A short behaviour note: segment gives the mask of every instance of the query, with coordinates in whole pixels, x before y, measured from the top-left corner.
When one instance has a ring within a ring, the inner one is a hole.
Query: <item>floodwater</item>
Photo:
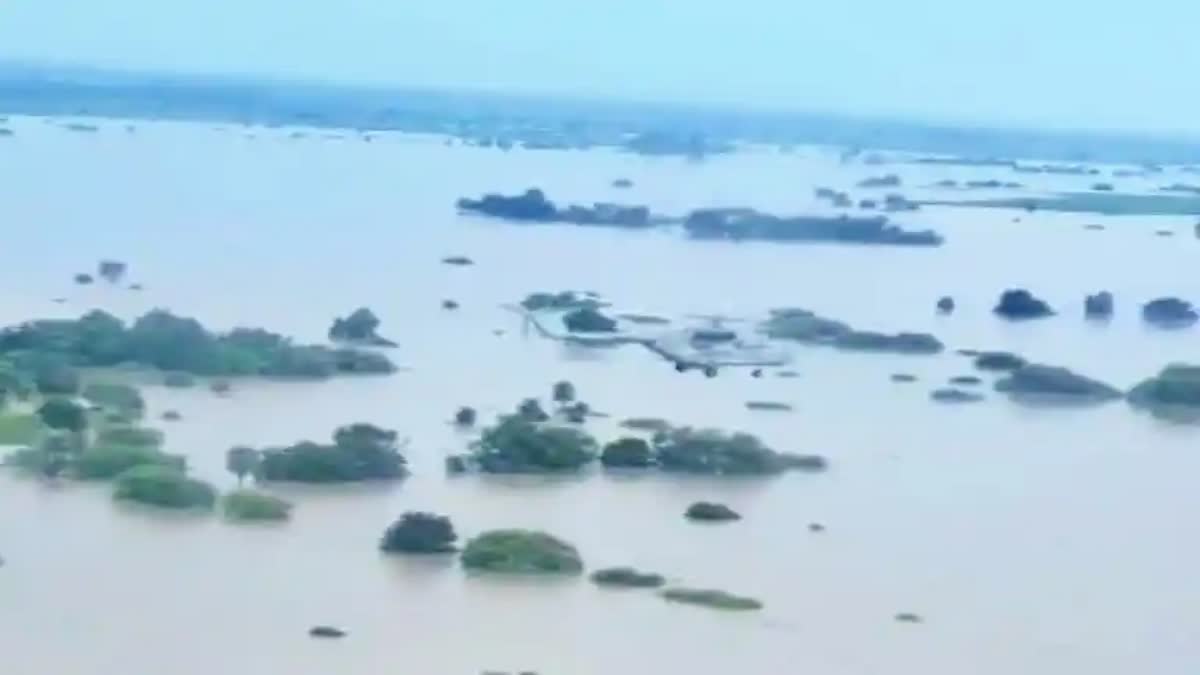
[[[789,155],[752,151],[699,164],[602,152],[503,152],[444,145],[443,139],[394,136],[290,139],[287,131],[138,123],[134,134],[109,121],[95,134],[69,132],[39,120],[12,119],[15,137],[0,139],[0,319],[4,323],[101,307],[127,317],[161,305],[219,328],[250,324],[319,341],[332,318],[366,304],[380,315],[406,370],[391,377],[308,383],[239,383],[233,396],[149,388],[150,419],[176,408],[185,420],[167,427],[169,450],[186,454],[196,475],[228,488],[225,449],[324,437],[339,424],[369,420],[409,436],[413,478],[394,486],[278,490],[297,502],[293,522],[280,527],[235,527],[216,517],[174,517],[114,505],[104,487],[0,478],[0,645],[4,672],[25,675],[183,675],[470,674],[488,670],[533,670],[545,675],[790,673],[1191,674],[1200,664],[1200,547],[1197,432],[1165,425],[1117,404],[1087,410],[1029,410],[992,395],[980,406],[944,407],[928,402],[927,391],[970,367],[962,357],[871,356],[800,347],[792,350],[797,379],[681,375],[640,348],[591,352],[529,337],[501,306],[535,290],[594,289],[630,312],[755,316],[771,306],[804,306],[865,328],[932,331],[953,348],[1004,348],[1127,386],[1172,360],[1200,360],[1194,334],[1149,332],[1138,323],[1136,304],[1165,293],[1200,299],[1191,220],[942,209],[904,215],[903,222],[936,227],[949,239],[940,249],[686,242],[669,232],[511,226],[456,216],[456,197],[541,186],[556,200],[634,200],[671,214],[702,205],[748,205],[785,212],[812,209],[815,185],[849,188],[861,177],[895,171],[916,185],[948,177],[1014,179],[996,168],[840,165],[834,150],[809,149]],[[553,480],[444,476],[441,459],[470,440],[445,423],[459,405],[474,405],[488,418],[561,379],[573,380],[585,400],[614,418],[589,423],[602,440],[616,436],[615,420],[633,415],[752,431],[781,449],[826,454],[834,464],[828,474],[731,481],[600,474]],[[542,528],[576,543],[590,568],[628,564],[663,573],[675,582],[757,596],[767,604],[761,613],[728,614],[665,603],[649,593],[601,591],[586,581],[501,580],[466,576],[453,561],[385,559],[375,549],[383,529],[405,509],[449,514],[464,537],[494,527]],[[1013,325],[994,320],[989,310],[1000,290],[1015,284],[1031,288],[1062,310],[1055,320]],[[74,287],[69,279],[104,256],[127,260],[143,292]],[[700,528],[681,519],[688,502],[723,500],[745,516],[736,524]],[[1116,294],[1119,316],[1104,327],[1082,321],[1082,295],[1102,289]],[[314,623],[343,626],[350,636],[335,643],[306,637]],[[749,412],[746,400],[781,400],[797,406],[793,414]],[[1041,186],[1087,186],[1094,177],[1018,176]],[[935,317],[933,303],[944,293],[958,298],[957,314]],[[477,265],[458,269],[438,262],[452,253],[472,256]],[[894,385],[893,372],[914,372],[921,383]],[[924,624],[896,623],[897,612],[918,612]],[[608,187],[617,176],[635,180],[632,191]],[[463,303],[458,313],[439,309],[446,297]]]

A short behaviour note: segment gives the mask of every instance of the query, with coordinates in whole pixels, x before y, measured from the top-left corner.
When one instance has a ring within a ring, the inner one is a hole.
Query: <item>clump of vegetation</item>
[[[950,384],[962,386],[976,386],[982,384],[982,380],[980,377],[972,375],[953,376],[948,380]]]
[[[781,402],[765,401],[749,401],[745,403],[747,409],[754,411],[781,412],[789,412],[793,410],[793,406],[789,404]]]
[[[577,429],[541,424],[520,415],[502,417],[495,425],[484,430],[472,447],[472,459],[483,471],[493,473],[534,473],[576,471],[596,459],[598,444],[593,437]]]
[[[488,531],[470,540],[462,551],[461,560],[464,567],[474,571],[513,574],[550,574],[577,575],[583,571],[583,561],[575,546],[544,532],[512,529]]]
[[[37,414],[43,424],[51,429],[78,433],[86,429],[88,424],[87,411],[81,406],[70,399],[60,398],[51,398],[44,403],[37,409]]]
[[[42,435],[44,428],[38,416],[32,414],[14,413],[0,414],[0,446],[24,446],[33,445]]]
[[[74,477],[84,480],[107,480],[115,478],[134,467],[143,466],[155,466],[168,468],[182,473],[186,467],[186,460],[181,456],[165,453],[154,447],[140,446],[99,445],[85,450],[72,460],[69,471]]]
[[[295,344],[285,337],[259,329],[238,328],[223,334],[212,333],[194,319],[177,316],[164,310],[153,310],[128,326],[118,318],[100,311],[93,311],[76,320],[38,320],[0,331],[0,356],[31,355],[45,364],[60,364],[42,371],[65,373],[61,363],[84,367],[110,367],[125,363],[131,363],[164,371],[206,376],[235,376],[250,375],[322,378],[342,373],[391,373],[396,367],[382,355],[353,350]],[[43,380],[53,386],[53,393],[75,393],[79,388],[64,387],[72,378],[60,374]]]
[[[457,549],[455,545],[458,538],[450,519],[444,516],[420,512],[406,512],[398,520],[388,527],[381,540],[380,545],[381,550],[388,553],[428,554],[454,553]]]
[[[236,476],[239,487],[242,486],[246,477],[253,475],[257,472],[262,460],[262,453],[256,449],[244,446],[237,446],[227,450],[225,466],[228,471]]]
[[[661,592],[661,596],[668,601],[707,607],[715,609],[735,611],[748,611],[762,609],[763,603],[756,599],[748,597],[734,595],[724,591],[716,590],[681,588],[672,588]]]
[[[994,310],[995,314],[1008,319],[1033,319],[1051,316],[1055,313],[1046,302],[1032,295],[1027,289],[1010,289],[1003,292]]]
[[[454,423],[458,426],[466,428],[475,426],[477,419],[477,412],[474,408],[468,407],[461,407],[456,413],[454,417]]]
[[[202,481],[190,478],[183,472],[175,468],[153,465],[140,465],[126,471],[117,478],[114,496],[117,500],[130,501],[152,506],[176,509],[211,509],[216,501],[216,491],[212,486]]]
[[[167,410],[162,413],[161,417],[164,421],[173,422],[182,421],[182,414],[175,410]]]
[[[569,423],[578,425],[586,423],[587,418],[591,413],[590,407],[586,402],[579,401],[563,406],[560,411],[564,419]]]
[[[1073,372],[1065,368],[1036,364],[1028,364],[996,382],[995,389],[1020,400],[1035,401],[1042,399],[1049,401],[1084,403],[1102,403],[1123,397],[1122,392],[1107,384]]]
[[[642,438],[625,437],[609,443],[605,445],[600,456],[601,464],[607,468],[648,468],[654,466],[655,458],[649,443]]]
[[[1176,421],[1186,421],[1190,422],[1200,420],[1200,366],[1176,363],[1168,365],[1156,375],[1141,382],[1130,391],[1128,397],[1130,404],[1136,408],[1149,411],[1156,416]]]
[[[132,416],[139,416],[144,412],[145,402],[139,390],[135,387],[126,384],[108,383],[90,383],[82,389],[82,397],[90,403],[112,410],[126,413]]]
[[[221,500],[222,511],[227,519],[238,521],[282,521],[290,518],[293,505],[286,500],[260,491],[239,489],[225,495]]]
[[[517,409],[517,415],[526,421],[536,423],[548,421],[551,417],[544,409],[539,401],[533,398],[522,400]]]
[[[119,283],[124,277],[127,271],[127,264],[121,261],[109,260],[101,260],[98,265],[97,272],[100,277],[113,284]]]
[[[370,309],[364,307],[356,310],[346,317],[335,319],[328,333],[329,340],[337,342],[346,342],[378,347],[395,347],[396,343],[378,335],[377,330],[381,322],[378,318]]]
[[[922,333],[900,333],[892,335],[868,331],[851,331],[834,338],[834,346],[840,349],[852,351],[864,351],[903,354],[938,354],[944,350],[944,345],[934,336]]]
[[[891,382],[902,383],[912,383],[917,381],[918,379],[916,375],[905,373],[896,373],[890,376]]]
[[[469,266],[474,264],[473,260],[466,256],[457,255],[455,256],[448,256],[442,259],[443,264],[454,266]]]
[[[1006,352],[983,352],[975,355],[974,365],[978,370],[991,371],[1008,372],[1018,370],[1027,364],[1026,360],[1018,355]]]
[[[258,478],[265,481],[316,483],[333,483],[400,479],[408,475],[407,462],[397,441],[397,433],[368,424],[360,423],[339,428],[333,433],[333,444],[322,444],[306,441],[282,448],[263,449],[257,471]]]
[[[690,520],[712,522],[724,522],[740,520],[742,516],[726,505],[712,502],[697,502],[690,505],[685,512],[685,517]]]
[[[1143,320],[1158,327],[1165,328],[1183,328],[1192,326],[1200,319],[1200,315],[1188,301],[1172,297],[1166,297],[1153,300],[1143,305],[1142,312]]]
[[[784,455],[768,447],[757,437],[744,433],[728,434],[717,430],[695,429],[684,427],[657,434],[654,439],[654,449],[659,464],[665,471],[723,475],[762,475],[779,473],[789,468],[788,460]]]
[[[561,381],[554,384],[552,391],[552,397],[555,402],[562,405],[575,401],[576,397],[576,390],[572,382],[566,381]]]
[[[659,588],[665,585],[666,578],[659,574],[642,572],[630,567],[615,567],[598,570],[590,575],[590,579],[596,584],[603,587],[630,588]]]
[[[978,393],[951,387],[935,389],[930,395],[931,400],[938,403],[949,404],[957,404],[976,403],[984,400],[984,396]]]

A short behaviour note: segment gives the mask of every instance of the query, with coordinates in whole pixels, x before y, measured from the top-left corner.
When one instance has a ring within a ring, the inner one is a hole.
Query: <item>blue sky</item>
[[[1200,133],[1200,39],[1200,3],[1195,0],[857,0],[739,0],[735,2],[661,0],[0,0],[0,58],[167,70],[258,74],[361,83],[454,87],[708,103],[1028,126]]]

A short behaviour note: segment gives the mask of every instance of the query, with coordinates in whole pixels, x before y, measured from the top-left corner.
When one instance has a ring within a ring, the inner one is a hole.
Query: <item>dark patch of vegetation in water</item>
[[[553,473],[577,471],[594,460],[598,452],[598,444],[594,438],[578,429],[549,425],[529,419],[518,414],[501,418],[496,424],[483,430],[481,436],[472,446],[471,460],[483,471],[490,473]]]
[[[1115,301],[1112,293],[1106,291],[1102,291],[1095,294],[1086,295],[1084,303],[1084,313],[1086,318],[1093,319],[1107,319],[1113,316],[1115,309]]]
[[[395,522],[387,528],[380,542],[380,549],[386,553],[415,554],[437,554],[452,553],[457,550],[456,543],[458,538],[452,523],[448,517],[422,512],[406,512]]]
[[[442,259],[442,263],[451,266],[469,266],[474,265],[474,261],[470,258],[466,256],[457,255],[455,256],[447,256]]]
[[[727,433],[717,430],[683,427],[656,434],[653,444],[659,466],[666,471],[718,475],[768,475],[777,474],[792,468],[801,468],[796,465],[796,457],[773,450],[756,437],[745,433]]]
[[[397,346],[395,342],[379,335],[377,330],[381,322],[379,318],[368,308],[363,307],[356,310],[346,317],[335,319],[328,332],[328,337],[332,341],[375,347],[393,347]]]
[[[918,381],[918,377],[912,374],[904,373],[895,373],[890,376],[890,381],[898,383],[912,383]]]
[[[128,267],[126,263],[120,261],[110,260],[102,260],[98,263],[97,272],[98,276],[113,284],[117,284],[125,277]]]
[[[740,514],[724,504],[709,502],[697,502],[690,505],[685,512],[685,518],[696,521],[719,522],[735,521],[741,519]]]
[[[887,174],[882,176],[871,177],[861,180],[857,183],[857,187],[862,188],[886,188],[899,187],[902,183],[901,178],[895,174]]]
[[[282,336],[259,329],[239,328],[224,334],[212,334],[194,319],[180,317],[163,310],[152,310],[127,327],[120,319],[103,312],[93,311],[76,320],[43,320],[29,322],[0,331],[0,356],[29,353],[82,367],[110,367],[125,363],[132,363],[165,371],[208,376],[267,376],[323,378],[339,374],[394,372],[395,367],[384,355],[356,350],[299,345]]]
[[[811,216],[781,217],[746,208],[697,209],[685,218],[684,227],[688,235],[697,239],[716,239],[737,241],[750,240],[762,240],[786,242],[820,242],[912,246],[940,246],[944,238],[931,230],[911,231],[890,223],[886,217]]]
[[[457,201],[459,211],[517,222],[530,223],[566,223],[580,225],[602,226],[641,229],[653,226],[657,223],[646,206],[630,206],[606,203],[596,203],[591,206],[570,205],[563,208],[548,199],[540,189],[530,189],[520,195],[508,196],[497,194],[486,194],[478,199],[461,198]]]
[[[491,573],[543,575],[579,575],[583,570],[583,561],[575,547],[568,543],[547,533],[536,531],[511,529],[487,531],[468,541],[461,554],[462,565],[468,570]]]
[[[974,366],[980,370],[994,372],[1006,372],[1018,370],[1027,363],[1023,357],[1008,352],[998,351],[989,351],[976,354],[974,358]]]
[[[599,586],[611,588],[633,588],[637,589],[654,588],[660,588],[666,584],[666,579],[661,574],[642,572],[630,567],[612,567],[598,570],[590,575],[591,581]]]
[[[763,603],[757,599],[731,594],[727,592],[718,590],[681,588],[672,588],[661,592],[661,596],[666,600],[684,604],[688,604],[729,611],[748,611],[759,610],[763,608]]]
[[[726,154],[734,151],[734,146],[724,141],[709,138],[701,133],[658,129],[642,131],[623,143],[624,149],[637,154],[651,156],[679,156],[697,160],[716,154]]]
[[[942,314],[951,314],[955,309],[955,302],[953,298],[948,296],[944,296],[937,301],[936,306],[937,311]]]
[[[899,333],[893,335],[869,331],[853,330],[836,337],[833,344],[836,348],[849,351],[858,351],[900,354],[924,354],[928,355],[941,353],[945,346],[934,336],[923,333]]]
[[[1055,312],[1046,302],[1036,297],[1026,289],[1010,289],[1003,292],[993,311],[1001,317],[1012,320],[1022,320],[1042,318],[1052,316]]]
[[[930,393],[930,399],[935,402],[946,404],[960,404],[980,402],[984,400],[984,396],[975,392],[967,391],[956,388],[939,388]]]
[[[745,403],[747,409],[755,411],[782,412],[789,412],[793,410],[793,406],[787,403],[771,401],[749,401]]]
[[[1139,383],[1128,393],[1128,401],[1134,408],[1147,411],[1159,418],[1172,421],[1193,423],[1200,422],[1200,366],[1177,363],[1164,367],[1158,374]]]
[[[455,413],[454,422],[457,426],[466,428],[473,427],[478,419],[477,411],[471,407],[462,407]]]
[[[949,378],[949,383],[953,385],[968,386],[976,386],[982,384],[982,380],[980,377],[972,375],[962,375]]]
[[[1004,392],[1014,399],[1031,403],[1102,403],[1121,398],[1121,391],[1105,383],[1075,373],[1065,368],[1038,364],[1026,364],[995,383],[996,391]]]
[[[657,463],[652,448],[648,442],[640,438],[627,437],[616,440],[605,445],[600,456],[601,464],[607,468],[651,468]]]
[[[252,490],[240,489],[224,495],[221,500],[222,511],[226,518],[233,521],[252,522],[284,521],[290,519],[293,506],[289,501],[263,492]]]
[[[126,471],[138,466],[159,466],[182,472],[186,469],[186,461],[182,456],[165,453],[153,446],[127,446],[99,444],[83,451],[71,461],[68,471],[73,477],[83,480],[107,480],[116,478]]]
[[[84,387],[81,394],[84,399],[90,403],[111,410],[128,414],[133,417],[140,417],[145,411],[145,402],[139,390],[131,385],[115,383],[92,382]]]
[[[611,185],[615,188],[622,189],[627,189],[632,188],[634,184],[633,181],[627,178],[619,178],[612,181]]]
[[[176,509],[211,509],[216,501],[216,492],[212,486],[202,481],[190,478],[181,471],[175,468],[156,465],[139,465],[117,476],[114,494],[115,499],[158,507]]]
[[[1142,316],[1144,321],[1157,327],[1170,329],[1190,327],[1200,320],[1200,316],[1190,302],[1175,297],[1166,297],[1153,300],[1143,305]]]
[[[363,423],[338,428],[334,433],[332,444],[323,444],[306,441],[282,448],[269,448],[261,451],[261,461],[257,468],[257,477],[264,481],[315,483],[335,483],[401,479],[408,475],[407,462],[397,441],[397,432]]]

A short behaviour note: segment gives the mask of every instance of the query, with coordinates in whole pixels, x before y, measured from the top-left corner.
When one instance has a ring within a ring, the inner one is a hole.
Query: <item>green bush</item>
[[[381,550],[388,553],[429,554],[452,553],[456,551],[457,535],[449,518],[429,513],[415,512],[406,512],[398,520],[388,527],[381,540],[380,545]]]
[[[612,442],[604,446],[600,459],[602,465],[608,468],[645,468],[653,466],[655,462],[654,456],[649,443],[640,438],[625,437]]]
[[[105,480],[115,478],[124,472],[134,467],[146,465],[168,467],[182,472],[186,467],[186,460],[181,456],[168,454],[150,446],[96,446],[85,450],[72,460],[71,473],[77,478],[85,480]]]
[[[257,468],[258,479],[269,481],[288,481],[308,483],[331,483],[399,479],[408,475],[407,461],[401,453],[396,432],[361,423],[339,428],[334,434],[333,444],[320,444],[306,441],[282,448],[265,449],[261,453],[261,460]]]
[[[87,412],[83,407],[71,400],[63,398],[53,398],[48,400],[39,407],[37,413],[43,423],[48,427],[56,430],[77,432],[81,431],[87,427]]]
[[[578,552],[572,545],[546,533],[526,530],[496,530],[483,533],[468,542],[461,555],[461,562],[465,568],[476,571],[515,574],[550,574],[577,575],[583,571],[583,562]]]
[[[222,510],[227,519],[239,521],[275,521],[286,520],[290,518],[292,507],[291,503],[281,498],[254,490],[236,490],[225,495],[221,500]]]
[[[720,522],[740,520],[741,516],[735,511],[729,507],[723,504],[708,502],[697,502],[690,505],[685,512],[685,517],[690,520],[699,521]]]
[[[132,386],[124,384],[106,383],[91,383],[83,388],[82,397],[89,402],[112,410],[124,412],[134,416],[140,416],[145,408],[145,402],[139,390]]]
[[[716,590],[681,588],[672,588],[661,592],[661,596],[668,601],[695,605],[724,610],[739,611],[759,610],[763,607],[763,603],[753,598],[734,595],[720,590]]]
[[[607,587],[634,588],[658,588],[666,584],[666,580],[662,575],[642,572],[630,567],[617,567],[598,570],[591,575],[590,579],[597,585]]]
[[[484,472],[499,473],[532,473],[576,471],[596,459],[597,443],[593,437],[577,429],[542,425],[519,416],[503,417],[496,425],[484,430],[480,438],[472,447],[474,461]]]
[[[659,464],[664,470],[691,473],[722,475],[763,475],[779,473],[790,467],[786,457],[763,444],[757,437],[743,433],[727,433],[715,430],[678,428],[655,436],[654,445]]]
[[[202,481],[190,478],[176,468],[153,465],[141,465],[130,469],[117,477],[114,495],[115,499],[159,507],[177,509],[211,509],[216,501],[216,491],[212,486]]]
[[[30,414],[17,414],[0,414],[0,446],[32,445],[41,437],[44,428],[38,416]]]

